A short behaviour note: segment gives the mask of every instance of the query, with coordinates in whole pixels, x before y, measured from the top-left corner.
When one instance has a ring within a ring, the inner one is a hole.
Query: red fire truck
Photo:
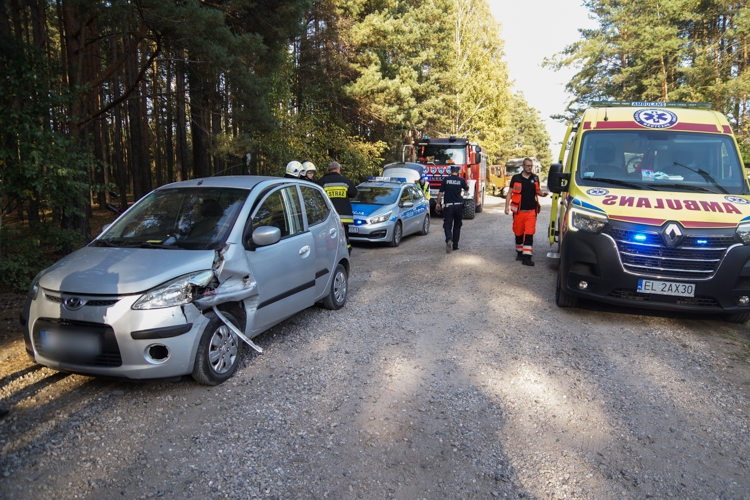
[[[452,165],[460,165],[460,176],[466,179],[469,186],[469,192],[464,194],[464,218],[471,219],[483,209],[486,184],[486,178],[487,166],[486,155],[478,144],[469,142],[468,138],[457,138],[453,136],[446,138],[430,138],[426,136],[412,144],[404,146],[402,160],[423,164],[426,168],[430,185],[431,203],[431,215],[437,215],[435,208],[438,191],[443,179],[450,175],[450,169]]]

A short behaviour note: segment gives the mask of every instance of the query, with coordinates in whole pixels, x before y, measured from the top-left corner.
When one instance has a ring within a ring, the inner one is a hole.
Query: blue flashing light
[[[423,138],[424,139],[429,139],[429,136],[428,135],[424,135]]]
[[[644,234],[638,234],[634,235],[633,239],[637,241],[642,242],[647,240],[647,236]]]
[[[361,219],[356,219],[355,221],[355,225],[357,225],[357,226],[365,224],[365,221]]]
[[[708,240],[704,239],[700,239],[695,242],[700,245],[704,245],[708,244]]]

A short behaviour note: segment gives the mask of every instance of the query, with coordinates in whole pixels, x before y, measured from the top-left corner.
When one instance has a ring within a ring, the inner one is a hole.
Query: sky
[[[549,115],[562,113],[572,97],[565,92],[564,86],[574,74],[575,70],[565,69],[557,71],[541,66],[544,59],[562,51],[565,46],[580,39],[579,28],[594,28],[597,24],[588,18],[588,10],[583,7],[580,0],[488,0],[494,16],[502,25],[501,37],[505,40],[505,52],[511,80],[514,81],[514,89],[522,91],[529,105],[537,109],[546,125],[551,138],[551,148],[556,161],[566,128],[563,124],[551,119]]]

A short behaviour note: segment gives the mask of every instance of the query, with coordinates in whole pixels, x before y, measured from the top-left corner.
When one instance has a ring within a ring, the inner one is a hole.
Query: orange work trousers
[[[519,211],[513,215],[513,231],[516,238],[516,251],[521,252],[525,255],[532,255],[533,236],[535,232],[537,218],[537,214],[535,210],[523,211]]]

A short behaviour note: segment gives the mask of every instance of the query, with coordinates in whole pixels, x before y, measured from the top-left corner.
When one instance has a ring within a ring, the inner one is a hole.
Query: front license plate
[[[355,234],[359,233],[359,228],[355,226],[349,226],[348,231],[351,234]]]
[[[638,292],[643,293],[648,293],[664,295],[690,297],[694,297],[695,291],[695,284],[670,282],[666,281],[642,280],[638,280]]]
[[[84,357],[94,357],[100,354],[101,348],[98,336],[95,335],[71,333],[46,330],[40,330],[40,339],[42,348],[54,353],[76,355]]]

